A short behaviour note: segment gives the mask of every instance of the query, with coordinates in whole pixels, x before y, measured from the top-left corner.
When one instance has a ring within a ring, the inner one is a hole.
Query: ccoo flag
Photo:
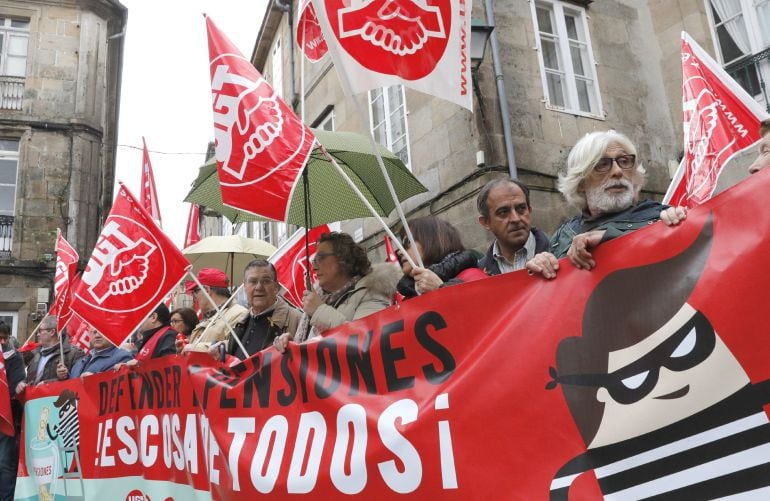
[[[120,344],[166,296],[180,281],[191,266],[184,256],[154,222],[149,214],[121,182],[111,211],[104,225],[91,257],[73,294],[72,310],[116,345]]]
[[[260,74],[207,16],[206,21],[208,34],[215,140],[215,152],[223,204],[261,216],[280,221],[286,221],[292,194],[315,143],[315,137]]]
[[[673,206],[694,207],[709,199],[712,195],[723,167],[735,155],[750,147],[759,139],[759,123],[767,116],[759,104],[712,59],[687,33],[682,32],[683,112],[684,156],[663,200]]]
[[[398,84],[450,101],[472,111],[472,101],[470,65],[470,0],[373,0],[353,3],[349,0],[312,0],[319,21],[333,61],[341,80],[348,83],[353,94],[380,87]]]

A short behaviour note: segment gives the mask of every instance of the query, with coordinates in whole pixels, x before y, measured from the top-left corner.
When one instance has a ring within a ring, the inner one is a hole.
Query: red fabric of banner
[[[614,450],[619,468],[626,464],[621,454],[646,443],[649,425],[674,416],[673,428],[718,407],[744,391],[717,398],[734,381],[751,390],[768,387],[770,346],[763,314],[768,301],[770,216],[760,195],[770,190],[770,171],[763,171],[690,212],[682,226],[672,228],[659,223],[604,244],[596,250],[597,267],[591,271],[579,270],[564,261],[555,281],[518,272],[441,289],[332,330],[315,342],[290,346],[284,355],[268,348],[234,368],[221,367],[205,354],[154,360],[135,371],[88,376],[78,389],[83,477],[104,479],[138,475],[170,496],[172,487],[152,482],[164,480],[211,490],[215,499],[238,499],[264,493],[280,499],[306,493],[323,500],[355,494],[369,500],[407,495],[417,499],[546,499],[551,489],[566,485],[571,499],[598,499],[609,486],[601,455]],[[565,348],[583,346],[603,329],[611,339],[640,334],[639,344],[610,351],[602,373],[566,371],[568,364],[583,364],[591,356],[564,358]],[[606,449],[584,439],[584,415],[574,412],[567,393],[581,383],[593,402],[606,402],[596,436],[613,445]],[[652,463],[663,493],[674,488],[678,462]],[[767,485],[767,475],[754,473],[740,481],[718,478],[718,491]],[[641,360],[646,364],[640,374],[656,374],[648,393],[635,400],[632,372]],[[698,313],[672,336],[667,329],[681,320],[680,313],[651,321],[650,316],[689,309]],[[61,394],[61,386],[51,385],[30,391],[30,399]],[[556,476],[575,457],[586,461],[567,480]],[[759,451],[738,451],[763,469],[770,463]],[[672,263],[694,271],[678,275],[654,271]],[[761,405],[751,418],[760,421],[758,432],[770,426]],[[638,360],[620,369],[614,367],[623,356]],[[731,473],[726,467],[717,467],[713,478]],[[616,376],[626,382],[625,390],[608,379]],[[686,391],[666,384],[686,380]],[[631,269],[638,272],[635,280],[622,280]],[[671,296],[682,288],[684,297]],[[630,484],[623,488],[649,488]]]

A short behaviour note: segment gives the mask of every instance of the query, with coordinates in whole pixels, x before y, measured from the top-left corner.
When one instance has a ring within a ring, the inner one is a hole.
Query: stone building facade
[[[25,339],[52,301],[57,227],[78,252],[83,266],[95,242],[112,203],[123,47],[127,10],[116,0],[28,0],[24,1],[0,1],[0,163],[0,320],[13,323],[13,331],[21,341]]]
[[[432,214],[446,219],[459,228],[467,246],[482,250],[492,238],[478,225],[475,201],[479,188],[492,177],[507,175],[511,166],[532,189],[533,224],[549,233],[576,210],[565,203],[555,184],[572,146],[584,133],[615,128],[633,139],[648,173],[644,196],[661,199],[670,181],[670,170],[682,156],[680,32],[684,30],[731,71],[755,58],[751,83],[769,80],[767,51],[770,46],[770,30],[761,31],[770,24],[770,0],[518,0],[474,2],[473,18],[493,19],[513,147],[513,155],[507,155],[492,52],[489,47],[475,79],[478,86],[473,113],[442,100],[396,86],[356,97],[369,115],[360,118],[352,101],[344,96],[335,70],[328,56],[316,65],[304,61],[293,43],[294,5],[278,0],[270,1],[257,38],[251,61],[295,109],[300,109],[302,63],[304,67],[304,121],[314,126],[363,132],[374,130],[377,138],[407,161],[412,171],[430,191],[403,204],[408,217]],[[382,255],[382,232],[373,219],[343,222],[342,229],[356,236],[371,252]],[[768,104],[757,83],[752,92],[761,103]]]

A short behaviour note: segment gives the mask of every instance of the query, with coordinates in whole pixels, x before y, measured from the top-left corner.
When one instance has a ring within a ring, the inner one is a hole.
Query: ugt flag
[[[317,241],[321,235],[330,231],[326,224],[310,229],[308,233],[310,258],[308,258],[305,245],[305,230],[301,229],[295,232],[268,260],[276,267],[278,282],[287,290],[283,297],[298,307],[302,309],[303,297],[306,287],[305,276],[308,270],[311,274],[311,280],[315,279],[310,262],[316,251]]]
[[[56,264],[54,282],[54,302],[49,312],[50,314],[58,316],[58,329],[62,330],[73,314],[70,308],[71,298],[71,287],[76,273],[79,256],[77,252],[62,235],[60,230],[57,228],[56,256]]]
[[[297,44],[301,49],[306,58],[313,63],[318,62],[328,51],[328,46],[325,39],[313,6],[310,0],[302,0],[298,7],[297,23],[296,30],[296,38]]]
[[[272,219],[283,221],[287,219],[290,199],[315,143],[315,137],[260,74],[207,16],[207,23],[215,135],[215,153],[223,203],[241,210]]]
[[[158,225],[161,226],[161,216],[158,203],[158,199],[153,172],[146,143],[143,137],[143,150],[142,169],[140,197],[144,207]]]
[[[713,193],[723,167],[732,157],[750,147],[759,139],[759,124],[767,115],[756,101],[736,82],[686,33],[682,31],[683,113],[684,157],[663,200],[671,205],[693,207],[709,199]]]
[[[156,225],[149,214],[121,182],[120,189],[81,279],[73,294],[72,310],[118,346],[164,298],[169,291],[177,285],[191,266],[184,256],[164,233]]]
[[[348,83],[352,94],[380,87],[398,84],[450,101],[472,111],[472,101],[470,65],[470,0],[373,0],[358,2],[347,0],[312,0],[319,21],[333,61],[341,80]]]

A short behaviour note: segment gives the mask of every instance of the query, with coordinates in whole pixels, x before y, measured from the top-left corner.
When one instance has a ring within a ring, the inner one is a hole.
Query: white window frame
[[[0,16],[0,75],[5,76],[26,77],[26,70],[28,54],[30,23],[30,19],[22,19]],[[24,72],[20,75],[10,75],[8,72],[8,57],[24,58]],[[11,37],[25,39],[25,52],[23,55],[19,54],[9,54],[9,49],[10,45],[9,40]],[[12,21],[19,21],[27,24],[26,28],[12,27]]]
[[[2,310],[0,313],[0,317],[11,317],[11,336],[18,341],[18,333],[19,313],[16,311],[12,311]]]
[[[585,8],[559,0],[537,0],[530,2],[532,19],[534,23],[536,46],[543,90],[545,107],[551,110],[603,120],[605,118],[593,49]],[[537,5],[546,6],[552,10],[558,39],[557,49],[566,83],[565,107],[552,104],[548,88],[547,74],[544,62],[540,31],[537,16]],[[564,19],[564,10],[574,15],[581,24],[586,40],[580,42],[585,44],[588,61],[587,75],[584,79],[593,81],[593,97],[596,107],[595,111],[587,112],[579,109],[579,101],[573,64],[570,51],[569,40]]]
[[[757,12],[758,0],[738,0],[741,7],[741,13],[743,17],[750,47],[750,53],[736,59],[730,61],[726,61],[718,38],[717,29],[712,9],[711,0],[704,0],[710,30],[718,61],[725,67],[729,67],[734,63],[770,48],[770,35],[766,35],[768,39],[767,43],[763,42]],[[767,92],[770,92],[770,58],[759,62],[755,65],[761,77],[767,87]],[[765,102],[761,89],[760,93],[754,97],[761,103],[766,106],[769,104]],[[724,24],[726,20],[720,20]]]
[[[282,55],[282,48],[281,37],[277,37],[275,41],[271,52],[272,74],[272,86],[277,95],[282,98],[283,96],[283,78]]]
[[[260,239],[264,240],[264,241],[272,244],[272,230],[271,221],[259,222],[260,228]]]
[[[399,138],[394,138],[392,115],[401,107],[401,116],[404,126],[404,131],[406,158],[405,165],[411,172],[411,148],[409,138],[408,114],[405,90],[403,85],[397,85],[401,98],[401,105],[391,103],[390,95],[388,91],[389,87],[382,87],[368,92],[370,132],[377,138],[377,129],[384,127],[386,143],[382,145],[397,154],[393,149],[393,145]],[[383,98],[384,119],[375,125],[374,118],[373,105],[378,98]]]
[[[322,119],[318,124],[316,128],[328,131],[335,131],[334,110],[335,109],[331,109]]]
[[[9,216],[15,216],[16,203],[19,177],[19,153],[18,148],[20,147],[21,141],[17,139],[7,138],[0,138],[1,139],[7,141],[15,141],[17,144],[17,151],[4,150],[0,149],[0,160],[14,160],[16,163],[16,172],[15,181],[13,184],[7,183],[0,183],[0,186],[5,187],[13,187],[12,209],[10,214],[6,214],[2,211],[0,211],[0,215]]]

